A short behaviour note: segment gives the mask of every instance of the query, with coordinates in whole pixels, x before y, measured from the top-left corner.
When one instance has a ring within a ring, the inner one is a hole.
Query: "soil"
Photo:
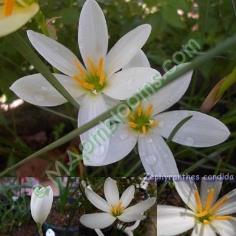
[[[78,226],[79,224],[79,207],[76,209],[75,210],[73,206],[69,206],[70,211],[73,212],[74,216],[71,220],[70,217],[71,214],[63,212],[58,212],[58,209],[56,208],[56,204],[54,204],[49,216],[47,220],[48,225],[49,224],[56,225],[63,227],[64,226],[68,226],[70,223],[70,226]]]
[[[14,231],[14,232],[10,234],[0,235],[1,236],[35,236],[36,234],[36,230],[37,230],[36,226],[34,222],[33,221],[31,225],[31,223],[27,224],[21,226],[15,230]]]

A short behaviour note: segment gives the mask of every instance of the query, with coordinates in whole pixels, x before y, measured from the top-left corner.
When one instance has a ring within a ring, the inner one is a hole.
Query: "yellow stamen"
[[[157,127],[159,123],[159,121],[155,120],[150,120],[150,123],[153,128]]]
[[[142,105],[140,103],[137,108],[137,115],[140,117],[142,113]]]
[[[215,193],[215,189],[213,188],[209,190],[205,206],[205,210],[208,211],[211,207],[214,199]]]
[[[99,61],[98,69],[99,83],[101,85],[103,85],[105,81],[106,77],[105,78],[104,67],[104,60],[102,57]]]
[[[90,74],[91,72],[94,76],[95,75],[97,74],[97,70],[96,67],[93,62],[89,57],[87,60],[87,63],[89,68]]]
[[[202,204],[198,190],[197,189],[194,193],[195,200],[197,205],[197,210],[198,212],[202,212],[203,208]]]
[[[153,113],[153,107],[154,106],[150,105],[147,107],[146,114],[147,116],[151,116]]]
[[[228,199],[226,196],[222,198],[216,202],[210,210],[209,212],[212,213],[214,213],[225,204],[228,200]]]
[[[128,123],[131,128],[137,128],[137,124],[133,122],[128,122]]]
[[[15,3],[15,0],[4,0],[4,5],[3,14],[4,16],[8,16],[12,15]]]
[[[87,82],[81,79],[77,79],[81,86],[82,87],[89,90],[94,90],[95,86],[94,88],[94,85]]]
[[[117,216],[119,216],[123,213],[124,209],[124,208],[121,202],[117,203],[119,204],[114,205],[111,207],[111,211],[112,215],[116,217]]]
[[[209,224],[211,222],[208,220],[203,220],[203,224]]]
[[[222,216],[216,215],[218,216],[213,216],[212,215],[211,220],[222,220],[225,221],[223,220],[229,221],[227,220],[231,220],[234,218],[231,216]]]
[[[142,127],[142,131],[144,135],[145,134],[147,133],[147,128],[144,124]]]
[[[85,69],[84,68],[78,60],[76,63],[76,66],[79,70],[80,76],[83,77],[84,77],[85,73]]]

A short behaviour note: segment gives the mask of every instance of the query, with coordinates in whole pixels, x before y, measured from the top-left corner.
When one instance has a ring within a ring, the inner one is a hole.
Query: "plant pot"
[[[126,236],[128,235],[124,232],[120,230],[118,230],[111,226],[107,228],[102,230],[97,230],[99,231],[101,235],[106,236]],[[80,236],[99,236],[97,235],[99,234],[94,231],[96,230],[90,229],[82,225],[80,225]]]
[[[78,236],[79,234],[79,226],[75,226],[65,227],[58,226],[50,224],[46,224],[46,222],[43,226],[43,231],[45,232],[49,229],[51,229],[55,232],[56,236]]]

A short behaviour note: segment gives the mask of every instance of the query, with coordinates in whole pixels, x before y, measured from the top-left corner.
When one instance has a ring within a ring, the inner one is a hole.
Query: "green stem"
[[[43,233],[42,229],[42,225],[38,224],[37,223],[38,232],[40,236],[44,236]]]
[[[137,100],[137,96],[141,99],[144,98],[144,94],[147,94],[145,88],[143,90],[130,98],[129,100],[121,102],[114,107],[103,113],[94,119],[82,126],[74,130],[58,140],[52,143],[31,155],[0,173],[0,177],[1,177],[21,166],[28,161],[33,159],[37,157],[42,154],[52,150],[64,144],[83,133],[90,129],[99,123],[104,121],[111,117],[111,116],[119,113],[121,105],[129,106],[131,100]],[[165,86],[175,80],[179,77],[196,68],[202,65],[208,61],[221,53],[226,51],[227,49],[231,49],[236,43],[236,35],[221,43],[215,48],[210,50],[205,54],[200,56],[195,59],[190,63],[182,67],[178,70],[173,73],[169,73],[165,80],[162,80],[162,83],[158,82],[153,84],[153,87],[156,88],[154,92],[157,92]]]
[[[79,105],[76,101],[70,94],[61,84],[50,71],[48,67],[47,66],[34,51],[24,40],[18,33],[15,33],[8,36],[8,41],[18,52],[24,56],[27,61],[33,65],[38,72],[42,74],[55,89],[68,101],[74,106],[78,109]]]

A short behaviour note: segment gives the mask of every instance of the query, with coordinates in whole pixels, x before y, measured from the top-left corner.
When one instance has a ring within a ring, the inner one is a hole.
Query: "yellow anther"
[[[207,211],[210,209],[213,203],[214,198],[215,194],[215,190],[216,189],[212,188],[208,190],[208,195],[206,200],[205,209]]]
[[[94,90],[94,85],[87,82],[82,79],[78,79],[78,82],[81,84],[79,85],[85,89],[92,90]]]
[[[144,124],[142,127],[142,131],[144,135],[145,134],[147,133],[147,128]]]
[[[117,216],[119,216],[123,213],[124,209],[124,208],[121,202],[117,203],[119,204],[113,205],[112,204],[111,211],[112,215],[116,217]]]
[[[80,77],[84,77],[86,72],[84,68],[79,61],[76,61],[76,67],[77,67],[79,71]]]
[[[215,215],[217,216],[213,216],[212,215],[211,220],[219,220],[226,221],[231,220],[234,218],[231,216],[225,216]]]
[[[15,3],[15,0],[4,0],[4,5],[3,14],[4,16],[8,16],[12,15]]]
[[[211,222],[208,220],[203,220],[203,224],[209,224]]]
[[[137,128],[137,124],[133,122],[128,122],[128,125],[132,128]]]
[[[99,84],[102,85],[104,84],[106,77],[104,71],[104,59],[102,58],[100,58],[98,67],[98,71],[97,75],[99,76]]]
[[[217,201],[209,211],[210,213],[214,213],[225,204],[228,200],[228,199],[226,196]]]
[[[94,75],[97,75],[97,70],[95,65],[93,61],[89,58],[88,57],[87,61],[89,72]]]
[[[147,116],[151,116],[153,113],[153,107],[154,106],[150,105],[147,107],[146,114]]]
[[[140,117],[142,114],[142,107],[141,103],[140,103],[137,108],[137,115]]]
[[[197,189],[194,193],[195,201],[196,201],[197,209],[198,212],[202,212],[203,208],[202,204],[198,190]]]

